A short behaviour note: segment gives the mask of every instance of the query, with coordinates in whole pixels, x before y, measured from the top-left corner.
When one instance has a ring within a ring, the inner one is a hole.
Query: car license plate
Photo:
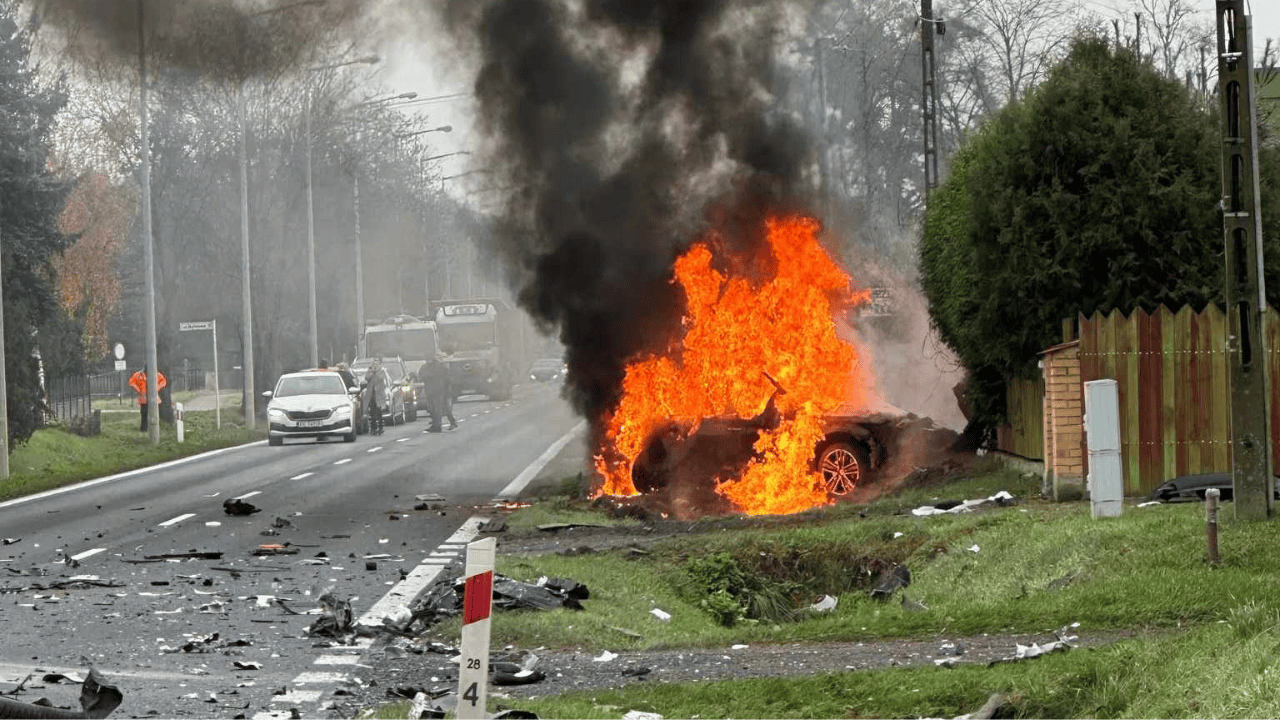
[[[298,427],[309,428],[313,428],[322,426],[323,421],[319,420],[304,420],[298,422]]]

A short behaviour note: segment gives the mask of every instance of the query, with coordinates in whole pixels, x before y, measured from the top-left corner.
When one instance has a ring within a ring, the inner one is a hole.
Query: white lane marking
[[[404,438],[399,438],[394,442],[404,442],[410,439],[406,437],[402,437]]]
[[[71,560],[79,561],[105,551],[107,548],[96,548],[91,550],[85,551],[71,557]]]
[[[352,461],[352,458],[346,458],[333,462],[334,465],[340,465],[348,463]]]
[[[322,696],[324,691],[316,690],[290,690],[282,695],[274,695],[270,701],[272,704],[279,703],[302,704],[317,702]]]
[[[313,475],[313,472],[304,472],[289,479],[292,480],[299,480],[304,479]]]
[[[567,433],[551,445],[543,454],[527,467],[505,488],[498,494],[497,498],[515,498],[539,472],[572,440],[584,430],[586,423],[583,419]]]
[[[372,626],[381,626],[383,618],[389,616],[396,607],[410,604],[427,588],[433,583],[445,566],[432,563],[425,563],[417,566],[402,580],[394,586],[367,611],[358,619],[357,623]],[[479,529],[488,518],[473,515],[445,541],[453,544],[469,542],[479,534]]]
[[[0,509],[10,507],[67,493],[126,478],[204,459],[228,452],[265,443],[265,439],[243,445],[228,447],[166,462],[106,477],[96,479],[2,502],[0,502]]]
[[[195,516],[195,513],[187,513],[163,522],[159,523],[159,527],[168,527]]]
[[[338,684],[344,682],[348,676],[342,673],[322,672],[303,672],[294,679],[294,684],[318,684],[322,683],[331,684]]]
[[[320,665],[358,665],[361,658],[359,655],[322,655],[315,660],[313,664]]]
[[[380,451],[384,447],[382,446],[375,446],[377,447],[370,448],[365,451],[368,453],[372,453]]]
[[[262,493],[262,491],[254,490],[234,498],[232,499],[239,500],[244,500]]]

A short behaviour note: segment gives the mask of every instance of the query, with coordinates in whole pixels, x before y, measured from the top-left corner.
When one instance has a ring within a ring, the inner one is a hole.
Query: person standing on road
[[[370,434],[379,435],[383,434],[383,407],[388,404],[388,390],[386,376],[381,365],[380,359],[375,358],[366,373],[365,380],[367,384],[371,417]]]
[[[442,431],[441,422],[441,409],[439,401],[441,393],[440,387],[444,380],[441,375],[441,364],[437,357],[428,357],[419,370],[419,378],[422,382],[424,394],[427,401],[430,418],[429,432],[438,432]]]
[[[452,430],[457,428],[457,422],[452,412],[452,407],[454,396],[454,390],[451,377],[450,363],[446,362],[439,362],[439,367],[441,379],[441,393],[440,397],[441,411],[442,418],[447,418],[450,424],[448,429]]]
[[[144,432],[148,431],[148,401],[149,395],[147,391],[147,367],[134,373],[129,380],[129,384],[138,395],[137,401],[140,407],[141,414],[140,431]],[[167,380],[162,372],[156,371],[157,394],[167,386]]]

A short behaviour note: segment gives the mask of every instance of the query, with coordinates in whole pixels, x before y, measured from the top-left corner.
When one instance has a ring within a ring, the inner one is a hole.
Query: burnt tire
[[[867,478],[869,471],[869,461],[867,451],[862,447],[852,442],[841,440],[832,440],[820,445],[815,455],[816,470],[821,474],[823,484],[828,493],[834,496],[842,496],[848,494]]]

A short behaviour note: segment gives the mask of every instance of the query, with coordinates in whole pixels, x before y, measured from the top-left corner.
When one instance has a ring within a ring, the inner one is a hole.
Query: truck
[[[444,361],[448,368],[454,399],[467,395],[484,395],[493,400],[510,399],[513,384],[523,375],[527,362],[521,313],[501,298],[473,298],[462,300],[443,300],[435,303],[435,323],[438,330]]]
[[[429,319],[406,314],[399,314],[383,319],[366,321],[362,343],[363,349],[356,354],[361,357],[401,358],[414,378],[415,396],[420,399],[425,397],[424,381],[419,377],[419,372],[428,358],[440,357],[441,351],[440,340],[436,323]]]

